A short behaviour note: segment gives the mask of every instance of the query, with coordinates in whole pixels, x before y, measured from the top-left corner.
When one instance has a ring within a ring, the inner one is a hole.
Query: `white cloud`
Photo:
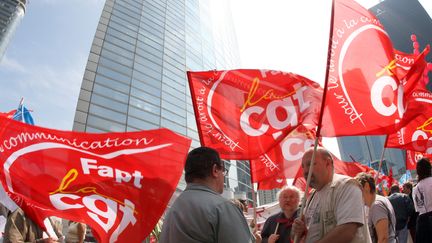
[[[27,72],[26,71],[26,68],[20,63],[17,60],[11,59],[6,55],[5,55],[0,63],[0,67],[8,71],[23,73]]]

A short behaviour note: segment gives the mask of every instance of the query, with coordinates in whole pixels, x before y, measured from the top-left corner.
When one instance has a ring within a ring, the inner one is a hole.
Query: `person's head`
[[[418,176],[418,181],[420,181],[426,178],[431,176],[431,164],[428,158],[422,158],[417,161],[416,169]]]
[[[217,192],[222,193],[224,184],[225,170],[224,162],[221,160],[217,151],[211,148],[205,147],[198,147],[189,152],[186,160],[185,169],[185,181],[188,183],[197,183],[206,184]]]
[[[238,199],[239,201],[243,206],[243,211],[246,212],[247,212],[248,208],[247,202],[246,199]]]
[[[396,193],[400,193],[400,190],[399,185],[395,184],[393,184],[390,189],[390,194]]]
[[[362,172],[358,174],[357,174],[355,178],[360,184],[362,191],[364,201],[366,205],[370,207],[375,200],[376,190],[375,186],[375,182],[373,176],[367,173],[363,172]]]
[[[230,201],[235,205],[243,212],[245,211],[244,206],[240,201],[241,200],[235,199],[231,199]]]
[[[403,185],[403,193],[409,195],[411,194],[413,186],[412,182],[405,182]]]
[[[299,205],[300,195],[300,190],[293,186],[285,186],[278,192],[277,196],[279,201],[279,205],[282,211],[287,212],[292,212],[297,209]]]
[[[324,148],[318,146],[315,157],[315,162],[311,178],[311,184],[310,182],[311,187],[320,190],[327,184],[332,181],[333,175],[333,159],[331,154]],[[307,179],[314,149],[310,147],[304,154],[302,160],[302,166],[304,178]]]

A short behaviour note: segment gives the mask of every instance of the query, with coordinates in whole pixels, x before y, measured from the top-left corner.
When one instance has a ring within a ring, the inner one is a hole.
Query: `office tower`
[[[271,203],[278,201],[277,194],[280,189],[274,189],[272,190],[260,190],[258,191],[259,205],[263,205]]]
[[[165,127],[193,139],[192,147],[200,146],[192,103],[186,76],[186,70],[232,69],[238,67],[239,55],[228,1],[221,0],[106,0],[92,45],[84,75],[75,116],[73,129],[77,131],[96,132],[115,131],[119,132],[152,129]],[[244,192],[251,198],[250,174],[248,161],[226,161],[226,168],[230,168],[225,182],[227,195]],[[183,189],[185,184],[182,179],[178,188]]]
[[[0,61],[3,56],[6,50],[8,44],[14,33],[22,18],[24,17],[25,11],[26,0],[2,0],[0,3]]]

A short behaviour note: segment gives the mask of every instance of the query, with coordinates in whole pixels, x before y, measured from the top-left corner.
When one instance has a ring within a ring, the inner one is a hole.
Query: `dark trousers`
[[[432,212],[429,212],[418,216],[417,221],[416,230],[415,243],[431,243],[432,241]]]

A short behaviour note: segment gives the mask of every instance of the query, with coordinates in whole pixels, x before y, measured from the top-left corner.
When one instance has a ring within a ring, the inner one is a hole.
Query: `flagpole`
[[[378,172],[375,177],[375,183],[377,180],[382,167],[382,163],[384,156],[385,151],[386,149],[385,145],[384,145],[381,155],[378,168]],[[385,135],[385,136],[387,140],[387,135]]]
[[[249,159],[250,173],[251,183],[252,195],[253,205],[252,203],[253,209],[253,221],[256,228],[257,222],[256,218],[257,220],[256,206],[257,202],[255,190],[254,185],[253,175],[252,170],[252,164],[250,160]]]
[[[330,61],[332,41],[333,37],[334,19],[334,14],[335,0],[332,0],[331,13],[330,22],[328,46],[327,60],[325,78],[324,83],[324,87],[321,106],[319,119],[318,124],[316,137],[315,141],[314,148],[310,164],[306,184],[305,190],[305,194],[302,200],[300,211],[300,218],[304,213],[305,205],[307,200],[310,182],[313,171],[318,143],[320,135],[322,124],[323,115],[325,106],[325,98],[326,98],[328,82]],[[299,238],[296,234],[294,238],[294,243],[299,242]]]

